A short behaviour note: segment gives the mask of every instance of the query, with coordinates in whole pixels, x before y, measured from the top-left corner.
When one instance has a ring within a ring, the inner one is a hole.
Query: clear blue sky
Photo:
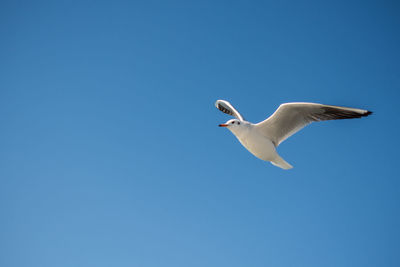
[[[277,267],[400,266],[400,189],[399,160],[400,33],[399,4],[395,1],[211,1],[1,1],[0,9],[0,266],[15,267],[132,267],[272,266]],[[266,119],[282,102],[307,101],[369,109],[375,112],[372,117],[355,120],[315,123],[284,142],[278,151],[295,169],[285,171],[257,159],[245,150],[230,132],[216,126],[231,118],[214,108],[215,99],[228,99],[249,121],[256,122]]]

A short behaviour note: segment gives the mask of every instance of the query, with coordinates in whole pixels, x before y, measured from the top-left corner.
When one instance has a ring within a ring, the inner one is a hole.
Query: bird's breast
[[[240,135],[236,135],[236,136],[240,142],[247,150],[260,159],[268,161],[274,158],[276,154],[275,146],[273,145],[272,141],[260,134],[255,131],[249,131],[245,133]]]

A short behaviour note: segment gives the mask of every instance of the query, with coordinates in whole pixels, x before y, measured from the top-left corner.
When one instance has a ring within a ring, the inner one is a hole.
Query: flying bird
[[[256,157],[262,160],[271,162],[272,164],[286,170],[294,167],[277,154],[276,147],[285,140],[312,122],[330,120],[360,118],[372,114],[371,111],[361,109],[302,102],[285,103],[280,105],[278,109],[267,119],[256,124],[246,121],[242,115],[227,101],[223,100],[217,100],[215,106],[224,113],[237,117],[218,126],[228,128],[238,139],[243,146]]]

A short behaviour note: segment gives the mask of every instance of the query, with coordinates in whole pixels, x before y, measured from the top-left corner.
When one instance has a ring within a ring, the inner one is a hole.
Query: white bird
[[[223,100],[217,100],[215,106],[224,113],[231,115],[237,118],[229,120],[224,124],[218,125],[221,127],[227,127],[238,139],[243,146],[256,157],[265,161],[269,161],[274,165],[284,169],[292,169],[291,165],[278,155],[276,148],[279,144],[298,131],[312,122],[317,121],[343,119],[360,118],[372,114],[371,111],[360,109],[335,106],[325,105],[314,103],[297,102],[281,104],[277,110],[268,118],[260,123],[254,124],[245,120],[243,116],[227,101]]]

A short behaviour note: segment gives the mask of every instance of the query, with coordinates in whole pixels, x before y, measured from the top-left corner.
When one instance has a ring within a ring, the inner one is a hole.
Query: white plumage
[[[257,157],[265,161],[269,161],[274,165],[284,169],[289,169],[293,167],[279,156],[275,148],[282,142],[301,129],[312,122],[317,121],[343,119],[360,118],[372,114],[371,111],[360,109],[310,103],[298,102],[281,104],[277,110],[268,118],[260,123],[254,124],[247,121],[243,117],[228,101],[222,100],[217,100],[215,106],[221,111],[237,118],[228,121],[224,124],[218,125],[221,127],[227,127],[238,139],[243,146],[250,152]]]

